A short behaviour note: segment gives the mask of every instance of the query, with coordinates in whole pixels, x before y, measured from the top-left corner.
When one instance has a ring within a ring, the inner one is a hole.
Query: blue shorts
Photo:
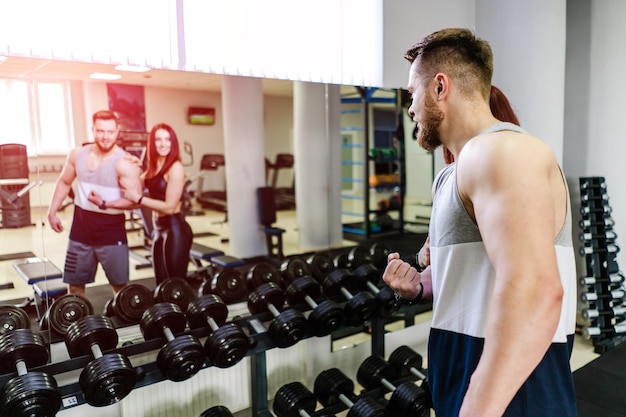
[[[101,264],[108,280],[111,285],[122,285],[129,282],[129,249],[127,244],[110,245],[100,246],[90,246],[76,241],[70,240],[68,244],[64,268],[63,281],[68,284],[73,285],[83,285],[95,282],[98,263]]]

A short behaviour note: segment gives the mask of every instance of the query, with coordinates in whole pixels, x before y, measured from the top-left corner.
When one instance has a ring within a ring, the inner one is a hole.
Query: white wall
[[[589,115],[588,129],[585,133],[587,143],[585,176],[606,176],[608,192],[615,222],[615,230],[618,235],[617,245],[623,245],[626,234],[626,190],[621,182],[625,176],[624,159],[626,152],[626,143],[623,139],[624,98],[626,94],[626,80],[623,75],[626,64],[626,2],[618,0],[591,0],[591,39],[588,57],[590,65],[589,80],[590,80],[588,101]],[[626,263],[626,255],[623,250],[618,256],[618,263],[623,267]],[[571,45],[572,49],[577,45]]]

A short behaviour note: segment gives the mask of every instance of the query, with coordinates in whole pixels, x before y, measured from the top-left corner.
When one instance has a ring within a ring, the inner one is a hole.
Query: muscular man
[[[69,293],[85,295],[85,285],[94,282],[98,264],[100,262],[114,292],[118,291],[129,282],[129,252],[125,227],[124,209],[133,207],[134,203],[122,197],[123,189],[140,187],[140,168],[129,158],[123,158],[127,153],[115,144],[119,131],[119,122],[114,113],[105,110],[94,113],[92,130],[94,137],[94,143],[72,150],[69,155],[55,187],[48,213],[48,221],[53,231],[60,232],[64,229],[57,213],[62,203],[69,193],[76,179],[76,188],[74,200],[75,205],[64,269],[64,280],[68,285]],[[95,194],[103,197],[95,202]]]
[[[435,411],[438,416],[576,416],[573,381],[569,364],[575,325],[576,299],[576,274],[571,232],[571,212],[567,185],[554,153],[545,143],[513,124],[499,121],[491,113],[488,100],[493,69],[492,52],[488,44],[466,29],[444,29],[426,37],[407,51],[405,58],[411,63],[408,89],[412,97],[409,113],[419,125],[419,144],[429,151],[443,145],[451,151],[455,162],[445,167],[435,180],[430,230],[430,267],[421,274],[394,254],[390,255],[383,279],[404,299],[413,299],[420,293],[433,299],[433,315],[428,349],[429,377]]]

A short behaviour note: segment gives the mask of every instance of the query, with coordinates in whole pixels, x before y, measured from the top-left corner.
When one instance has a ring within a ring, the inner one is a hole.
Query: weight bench
[[[218,249],[213,248],[194,242],[193,241],[190,251],[190,260],[195,266],[197,270],[188,272],[188,278],[194,278],[201,277],[207,270],[211,274],[212,267],[211,260],[218,256],[223,256],[224,252]],[[204,266],[203,261],[209,262],[210,265]]]
[[[43,311],[40,310],[43,300],[50,298],[53,299],[67,293],[67,287],[62,278],[62,271],[46,258],[32,257],[14,261],[13,266],[17,273],[23,278],[25,282],[33,287],[33,295],[26,299],[24,306],[34,304],[39,320],[43,315]]]

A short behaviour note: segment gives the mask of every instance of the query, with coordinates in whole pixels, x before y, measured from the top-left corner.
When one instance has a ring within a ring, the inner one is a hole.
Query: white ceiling
[[[121,79],[112,82],[118,83],[200,91],[208,91],[217,92],[221,91],[221,75],[185,71],[154,69],[144,73],[137,73],[114,70],[114,65],[76,62],[56,60],[19,57],[11,56],[0,62],[0,77],[5,78],[36,79],[56,79],[90,81],[89,75],[95,72],[116,73],[122,75]],[[263,79],[263,90],[266,95],[291,97],[293,92],[293,82],[288,80]]]

